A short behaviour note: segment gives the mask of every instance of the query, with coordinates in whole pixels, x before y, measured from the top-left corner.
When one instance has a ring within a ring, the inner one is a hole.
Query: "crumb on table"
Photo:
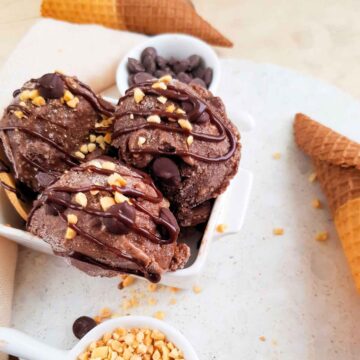
[[[324,231],[323,231],[316,233],[315,239],[318,241],[325,241],[327,240],[329,236],[328,232]]]
[[[279,227],[280,228],[274,228],[273,230],[273,234],[279,236],[284,234],[284,229]]]

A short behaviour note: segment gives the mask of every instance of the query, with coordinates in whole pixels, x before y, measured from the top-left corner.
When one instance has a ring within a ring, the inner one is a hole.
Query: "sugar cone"
[[[317,177],[327,197],[331,211],[334,215],[338,208],[350,200],[360,198],[360,171],[353,167],[347,168],[343,168],[339,166],[333,165],[325,161],[315,161],[315,165]]]
[[[352,274],[358,291],[360,291],[360,197],[348,201],[339,208],[337,210],[335,214],[335,223],[338,234],[341,240],[344,251],[351,269]]]
[[[111,28],[145,33],[151,35],[169,32],[180,33],[184,33],[196,36],[211,44],[219,46],[231,47],[233,44],[207,22],[198,15],[195,10],[190,1],[184,0],[43,0],[41,8],[42,16],[78,23],[94,23],[103,25]]]
[[[305,153],[313,158],[313,159],[326,161],[335,165],[339,165],[343,167],[355,167],[360,170],[360,144],[356,143],[325,126],[311,119],[307,116],[303,114],[296,114],[294,126],[295,136],[295,140],[297,144]]]

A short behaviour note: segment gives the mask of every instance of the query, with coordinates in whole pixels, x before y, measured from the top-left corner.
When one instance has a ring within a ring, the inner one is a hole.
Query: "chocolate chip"
[[[211,84],[213,76],[213,71],[212,69],[208,67],[205,71],[202,78],[208,88],[210,84]]]
[[[45,98],[50,99],[60,98],[63,96],[64,92],[64,82],[60,76],[58,74],[54,73],[50,73],[43,75],[39,80],[39,94]]]
[[[146,82],[146,81],[154,79],[154,77],[152,75],[145,72],[138,72],[140,73],[136,73],[133,77],[134,84],[140,84]]]
[[[187,84],[191,82],[193,77],[188,74],[184,72],[181,72],[177,75],[177,79],[182,82]]]
[[[97,326],[97,324],[94,319],[91,318],[86,316],[82,316],[77,319],[73,324],[73,328],[72,329],[74,334],[76,338],[80,339],[84,337],[87,333],[95,327]]]
[[[42,172],[38,172],[35,177],[38,183],[40,188],[44,189],[50,185],[55,181],[57,180],[57,177],[54,175],[47,173]]]
[[[144,72],[145,70],[144,66],[136,59],[132,58],[128,58],[128,60],[127,67],[129,72],[132,73]]]
[[[176,186],[180,184],[181,179],[179,170],[177,164],[172,160],[168,158],[164,157],[159,157],[153,162],[152,166],[152,170],[155,176],[162,182],[168,185],[172,186]]]
[[[150,56],[154,59],[156,58],[157,54],[157,52],[155,48],[153,47],[148,47],[146,48],[142,51],[140,59],[141,59],[141,61],[143,60],[145,56]]]
[[[205,88],[206,88],[206,84],[205,83],[202,79],[198,78],[193,79],[190,83],[190,85],[196,84],[201,86]]]
[[[196,68],[201,64],[201,60],[202,60],[200,56],[196,55],[192,55],[188,58],[189,62],[189,70],[192,70]]]
[[[102,221],[108,232],[115,234],[122,235],[130,233],[131,228],[124,222],[114,217],[110,217],[108,218],[103,218]],[[111,214],[118,215],[119,213],[127,218],[132,224],[135,222],[136,214],[135,208],[127,202],[125,202],[111,206],[108,210]]]
[[[161,218],[174,228],[177,233],[181,232],[180,231],[180,228],[176,219],[172,212],[167,208],[161,208],[160,211],[160,218]],[[169,229],[165,226],[158,226],[158,230],[163,239],[169,239],[170,235]]]
[[[156,65],[155,60],[154,58],[148,55],[147,55],[142,59],[142,63],[144,67],[146,72],[150,74],[152,74],[154,73],[156,69]]]
[[[164,58],[160,56],[157,56],[155,59],[157,65],[159,69],[164,69],[167,65],[167,60]]]
[[[68,208],[66,207],[68,206],[57,203],[56,202],[49,199],[46,204],[45,209],[46,214],[56,216],[59,214],[57,213],[62,213]],[[71,203],[71,194],[66,192],[54,192],[53,195],[55,198],[63,201],[67,203]]]
[[[187,114],[191,112],[193,109],[194,108],[191,102],[185,101],[184,100],[181,104],[181,107]]]
[[[203,78],[205,72],[205,68],[203,64],[200,65],[200,66],[192,71],[193,77]]]
[[[209,121],[210,119],[210,117],[208,113],[207,112],[203,112],[200,116],[196,118],[193,122],[199,124],[203,124]]]
[[[129,75],[128,80],[128,85],[130,86],[134,85],[134,75]]]
[[[184,60],[178,61],[173,67],[174,72],[177,74],[181,73],[179,72],[184,72],[188,70],[189,66],[189,60],[185,59]]]
[[[156,70],[154,74],[155,77],[159,78],[168,74],[169,73],[164,70]]]
[[[178,61],[176,58],[172,57],[168,60],[168,65],[171,67],[173,67]]]

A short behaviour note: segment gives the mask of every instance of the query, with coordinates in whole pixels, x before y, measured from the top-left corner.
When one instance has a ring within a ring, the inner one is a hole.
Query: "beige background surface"
[[[251,0],[193,0],[199,13],[235,42],[234,48],[229,50],[220,49],[220,53],[224,56],[241,58],[282,65],[325,80],[360,98],[360,22],[358,18],[360,11],[360,0],[354,0]],[[39,15],[40,0],[0,0],[0,66],[25,32],[34,22]]]

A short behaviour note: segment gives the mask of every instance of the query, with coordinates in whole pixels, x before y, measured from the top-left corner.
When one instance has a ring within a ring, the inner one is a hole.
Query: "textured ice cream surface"
[[[118,108],[115,115],[113,140],[112,145],[119,149],[119,157],[126,163],[150,172],[169,201],[181,226],[190,226],[207,221],[211,210],[211,200],[223,193],[238,170],[240,155],[240,136],[235,126],[227,117],[224,105],[220,98],[198,85],[186,85],[168,77],[157,81],[148,81],[130,88],[124,97],[119,100]]]
[[[56,179],[62,172],[94,155],[101,155],[107,147],[106,139],[110,143],[110,132],[105,127],[110,125],[107,119],[114,113],[114,107],[99,97],[86,85],[75,78],[56,73],[44,74],[40,79],[32,79],[24,84],[20,89],[15,91],[13,101],[5,110],[0,123],[0,135],[6,155],[11,164],[15,178],[28,186],[37,192]]]
[[[186,245],[177,243],[179,228],[175,218],[169,210],[169,203],[156,188],[149,176],[107,157],[100,157],[64,173],[59,180],[44,190],[29,217],[28,230],[50,244],[56,254],[67,257],[72,264],[91,275],[113,276],[119,273],[130,273],[143,276],[154,282],[159,281],[162,274],[167,271],[173,271],[184,267],[190,255],[190,250]]]

